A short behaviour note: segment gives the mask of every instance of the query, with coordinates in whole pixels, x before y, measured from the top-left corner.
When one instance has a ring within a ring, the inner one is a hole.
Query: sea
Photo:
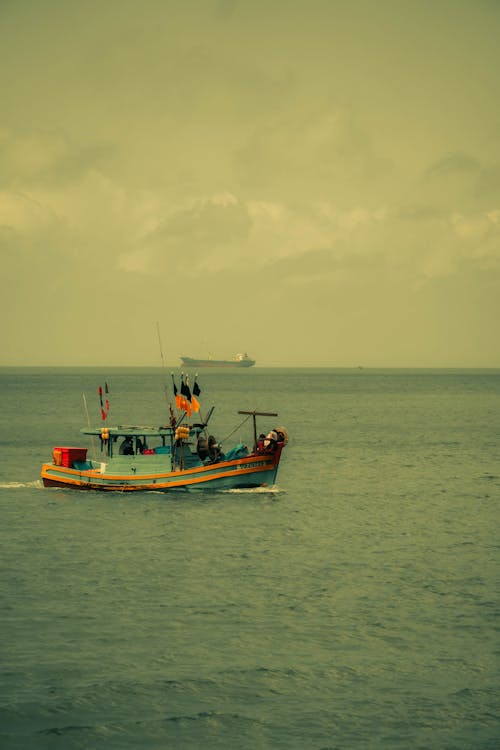
[[[40,466],[51,457],[53,446],[88,446],[82,428],[101,425],[98,388],[108,386],[109,424],[165,425],[172,396],[172,377],[168,368],[0,368],[0,747],[4,750],[219,750],[392,750],[486,750],[500,747],[499,530],[500,484],[500,370],[256,368],[245,370],[208,370],[198,372],[202,415],[215,405],[209,428],[226,450],[238,441],[252,442],[252,424],[238,410],[273,412],[279,416],[258,418],[259,431],[285,425],[289,435],[275,486],[252,491],[104,494],[41,487]]]

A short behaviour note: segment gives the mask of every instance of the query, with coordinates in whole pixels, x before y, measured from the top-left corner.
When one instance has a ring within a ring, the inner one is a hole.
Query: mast
[[[251,415],[253,418],[254,443],[254,452],[257,447],[257,437],[256,416],[270,416],[277,417],[278,415],[277,413],[273,413],[253,411],[238,411],[238,414],[247,415]]]

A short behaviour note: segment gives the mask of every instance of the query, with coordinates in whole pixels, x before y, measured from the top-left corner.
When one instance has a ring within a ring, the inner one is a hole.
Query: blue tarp
[[[244,443],[240,443],[225,453],[224,458],[225,461],[232,460],[236,460],[243,457],[247,456],[249,452],[247,447]]]

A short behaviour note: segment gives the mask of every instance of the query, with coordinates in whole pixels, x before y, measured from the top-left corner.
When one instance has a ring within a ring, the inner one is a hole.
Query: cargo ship
[[[251,359],[246,353],[238,353],[233,359],[227,360],[220,360],[212,358],[210,355],[208,359],[202,359],[185,356],[181,356],[181,361],[184,366],[193,368],[204,367],[218,367],[247,368],[255,365],[255,360]]]

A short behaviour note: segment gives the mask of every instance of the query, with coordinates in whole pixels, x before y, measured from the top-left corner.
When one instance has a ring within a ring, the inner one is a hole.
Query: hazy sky
[[[228,357],[245,350],[261,365],[354,366],[500,366],[500,4],[499,0],[59,0],[0,0],[0,175],[1,335],[0,365],[161,365],[156,324],[160,326],[166,363],[178,364],[179,355]]]

